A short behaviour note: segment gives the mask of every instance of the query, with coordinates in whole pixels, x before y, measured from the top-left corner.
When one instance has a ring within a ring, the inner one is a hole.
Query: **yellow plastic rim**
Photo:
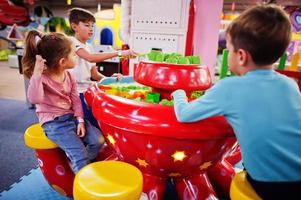
[[[75,178],[74,183],[73,191],[75,200],[84,200],[95,199],[104,200],[102,199],[111,200],[134,200],[139,199],[142,192],[142,185],[143,179],[142,174],[139,169],[134,166],[124,162],[116,161],[102,161],[87,165],[78,172]]]
[[[29,148],[36,149],[50,149],[57,148],[57,145],[47,138],[43,130],[39,124],[34,124],[27,128],[24,134],[24,137],[25,143]]]

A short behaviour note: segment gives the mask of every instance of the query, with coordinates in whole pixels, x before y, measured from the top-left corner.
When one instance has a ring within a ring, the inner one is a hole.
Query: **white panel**
[[[150,30],[158,29],[162,31],[165,29],[181,30],[187,30],[188,18],[188,12],[189,4],[190,0],[133,0],[132,5],[132,29],[137,30],[141,30],[152,29]]]
[[[132,38],[131,36],[132,41],[131,44],[132,44],[131,48],[135,51],[141,53],[147,53],[153,48],[161,48],[164,53],[168,53],[177,52],[184,54],[185,52],[185,46],[186,36],[183,34],[172,34],[156,33],[132,32]]]
[[[190,0],[132,0],[130,40],[130,48],[139,53],[148,53],[153,48],[161,48],[164,53],[170,53],[177,52],[183,54],[185,53],[187,29],[188,27],[188,21]],[[133,75],[133,65],[138,62],[138,59],[130,59],[130,74]]]

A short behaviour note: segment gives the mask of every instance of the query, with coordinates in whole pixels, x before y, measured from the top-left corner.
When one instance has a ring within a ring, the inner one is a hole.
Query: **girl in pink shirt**
[[[43,34],[35,30],[31,30],[26,37],[26,44],[25,54],[22,61],[25,76],[30,78],[28,93],[28,98],[31,103],[36,104],[36,111],[41,125],[47,137],[57,144],[59,147],[65,151],[72,164],[72,170],[76,173],[83,167],[96,158],[102,143],[103,139],[102,135],[99,130],[83,119],[83,111],[77,88],[75,79],[68,70],[75,66],[76,58],[75,50],[71,42],[64,34],[58,33]]]

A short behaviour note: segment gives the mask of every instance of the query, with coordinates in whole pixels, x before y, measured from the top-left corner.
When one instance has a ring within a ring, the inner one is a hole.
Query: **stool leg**
[[[150,200],[159,200],[163,198],[164,193],[167,179],[148,174],[143,173],[143,192],[146,193],[149,199]]]
[[[214,199],[218,200],[217,196],[211,184],[209,179],[206,174],[207,173],[201,173],[201,174],[186,178],[179,178],[175,179],[176,187],[178,194],[180,200],[184,200],[188,199],[193,200]]]
[[[38,162],[41,169],[43,173],[43,175],[49,184],[51,186],[58,192],[62,195],[70,197],[72,197],[73,194],[72,189],[73,191],[73,186],[74,174],[70,167],[69,162],[68,164],[68,159],[65,154],[62,150],[58,148],[53,148],[55,149],[50,149],[36,150],[36,157],[38,158]]]
[[[118,157],[115,150],[113,148],[106,144],[104,144],[101,148],[98,155],[96,159],[97,161],[108,160],[118,160]]]
[[[212,184],[216,190],[216,191],[218,194],[218,196],[225,198],[229,198],[230,191],[230,187],[232,179],[235,174],[235,171],[232,165],[227,162],[226,160],[223,160],[217,163],[208,170],[208,175]]]

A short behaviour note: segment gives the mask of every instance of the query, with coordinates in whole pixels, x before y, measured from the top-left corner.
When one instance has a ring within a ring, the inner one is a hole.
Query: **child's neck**
[[[64,82],[65,78],[65,70],[59,70],[55,71],[50,71],[52,72],[48,71],[47,73],[50,78],[58,82]]]
[[[244,68],[245,69],[242,73],[242,75],[244,75],[251,71],[263,69],[273,69],[273,65],[272,64],[270,65],[259,66],[255,64],[251,64],[253,65],[249,65]]]
[[[84,44],[88,41],[86,39],[82,38],[79,34],[75,34],[75,38],[81,42],[82,43]]]

